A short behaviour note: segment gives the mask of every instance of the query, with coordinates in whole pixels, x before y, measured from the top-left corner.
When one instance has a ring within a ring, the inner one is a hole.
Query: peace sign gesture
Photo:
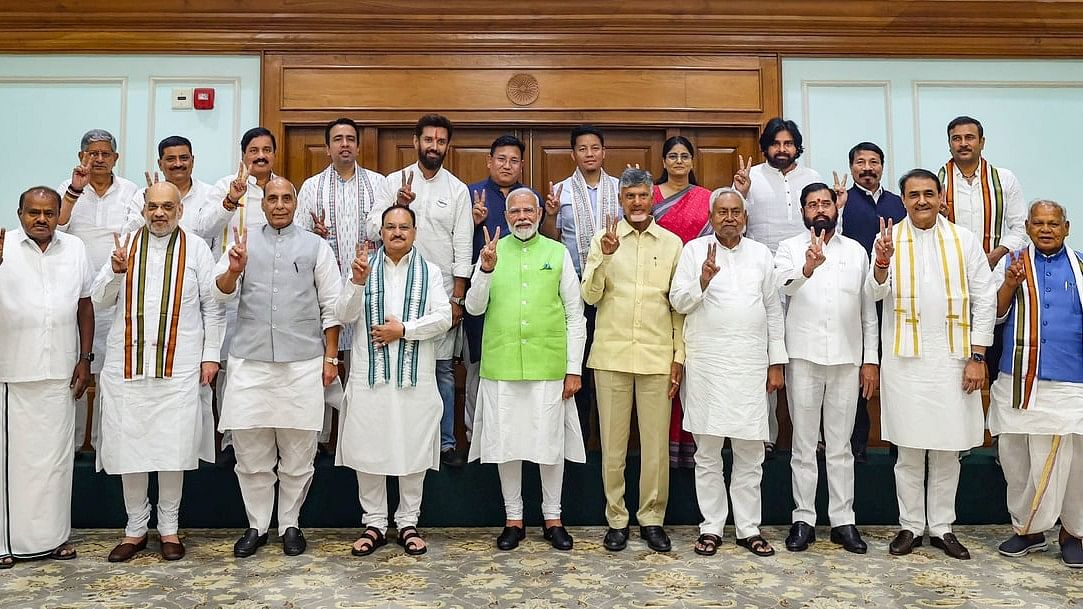
[[[112,269],[115,274],[119,274],[126,273],[128,269],[128,253],[132,235],[130,233],[126,235],[123,245],[121,244],[118,233],[113,233],[115,247],[110,259]]]
[[[1026,278],[1026,270],[1024,262],[1024,252],[1009,252],[1011,262],[1006,270],[1004,283],[1010,287],[1013,291],[1025,282]]]
[[[82,191],[89,183],[91,167],[91,156],[87,153],[82,153],[80,160],[80,164],[73,169],[71,179],[71,186],[73,190]]]
[[[4,240],[5,242],[6,229],[0,226],[0,266],[3,262]]]
[[[161,181],[160,176],[157,171],[153,171],[153,181],[151,172],[145,171],[144,173],[146,184],[148,188]]]
[[[231,181],[224,205],[228,211],[232,211],[239,207],[243,206],[242,198],[247,194],[248,185],[247,181],[250,173],[248,168],[242,160],[239,164],[239,169],[236,178]]]
[[[879,236],[874,243],[874,250],[876,254],[876,261],[878,265],[885,266],[889,263],[894,253],[894,247],[892,235],[893,222],[891,218],[887,218],[885,223],[885,218],[881,217],[879,220],[880,230]]]
[[[701,268],[700,284],[702,292],[706,290],[708,285],[714,277],[719,272],[720,268],[715,262],[716,250],[716,243],[711,242],[708,246],[706,258]]]
[[[247,263],[247,230],[243,228],[233,227],[234,242],[229,251],[229,271],[233,273],[240,273],[244,271]]]
[[[412,190],[412,183],[414,175],[413,171],[404,171],[400,174],[402,179],[400,188],[397,192],[397,197],[396,204],[402,206],[409,206],[415,200],[416,195]]]
[[[840,180],[839,173],[833,171],[833,189],[836,195],[836,205],[840,213],[847,201],[848,193],[847,188],[850,175],[844,172],[843,172],[841,182]]]
[[[497,246],[500,236],[500,226],[496,228],[495,233],[491,238],[487,226],[483,226],[484,239],[485,243],[479,254],[479,261],[483,272],[492,272],[497,262]]]
[[[806,261],[802,271],[805,277],[811,277],[816,268],[823,264],[826,259],[823,253],[823,231],[818,236],[815,229],[810,227],[810,244],[806,251],[805,257]]]
[[[487,218],[488,212],[486,205],[486,193],[483,189],[474,193],[473,204],[471,212],[475,226],[483,224]]]
[[[355,258],[351,265],[351,270],[352,274],[351,281],[356,285],[363,286],[367,281],[371,270],[369,262],[370,252],[369,242],[367,240],[356,245],[356,253]]]
[[[321,207],[318,215],[314,212],[310,211],[311,218],[313,222],[312,232],[313,232],[323,238],[327,239],[330,234],[325,222],[325,210]]]
[[[545,211],[546,215],[555,217],[559,211],[561,194],[563,186],[563,183],[557,185],[555,189],[552,180],[549,183],[549,190],[545,200]]]
[[[747,197],[751,185],[750,174],[750,170],[753,164],[751,155],[747,160],[747,164],[743,155],[738,155],[739,165],[738,171],[734,174],[733,181],[733,187],[740,192],[743,196]]]
[[[607,256],[616,252],[620,244],[617,232],[618,219],[614,216],[606,214],[604,218],[605,226],[605,231],[600,241],[602,253]]]

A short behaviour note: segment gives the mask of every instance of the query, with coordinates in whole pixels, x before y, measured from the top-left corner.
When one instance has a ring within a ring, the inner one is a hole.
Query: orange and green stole
[[[157,269],[148,269],[148,252],[151,235],[149,229],[145,227],[136,233],[128,253],[128,268],[125,279],[124,316],[124,380],[133,380],[149,376],[147,366],[150,362],[146,349],[148,342],[155,346],[153,378],[172,378],[185,277],[186,235],[179,227],[168,236],[164,268],[160,271],[163,275],[161,295],[151,293],[150,298],[160,299],[156,340],[149,341],[145,335],[147,306],[146,279],[148,271],[156,273]]]
[[[981,181],[983,202],[983,221],[982,244],[984,252],[989,252],[1000,244],[1002,233],[1005,204],[1003,190],[997,169],[982,158],[980,162],[979,177]],[[954,174],[955,164],[953,160],[949,160],[939,171],[940,182],[944,185],[949,220],[955,222],[954,199],[955,195],[955,179]]]

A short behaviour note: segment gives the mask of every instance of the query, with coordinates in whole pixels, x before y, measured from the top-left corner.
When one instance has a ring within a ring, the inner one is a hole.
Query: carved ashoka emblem
[[[533,75],[520,73],[513,76],[509,79],[506,90],[508,99],[513,103],[520,106],[526,106],[535,102],[538,98],[540,90],[540,86],[537,79]]]

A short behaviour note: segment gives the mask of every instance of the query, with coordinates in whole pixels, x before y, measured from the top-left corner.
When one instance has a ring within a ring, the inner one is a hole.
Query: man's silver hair
[[[1068,218],[1066,210],[1063,205],[1055,201],[1048,199],[1035,199],[1030,203],[1027,218],[1029,219],[1037,207],[1042,206],[1052,207],[1058,211],[1064,221],[1068,221]]]
[[[98,129],[92,129],[84,134],[81,140],[80,151],[84,151],[88,150],[90,144],[96,142],[108,142],[113,152],[117,152],[117,145],[114,136],[106,130]]]
[[[620,178],[619,187],[621,189],[629,188],[643,185],[648,187],[649,190],[653,188],[653,178],[649,171],[632,167],[625,169]]]
[[[537,194],[531,189],[524,186],[513,190],[506,196],[506,202],[510,202],[515,196],[523,196],[525,195],[531,197],[537,207],[541,206],[540,200]]]
[[[713,191],[710,196],[710,210],[713,212],[714,205],[718,198],[724,195],[731,194],[737,196],[741,202],[743,209],[747,209],[747,202],[744,196],[741,192],[731,187],[722,187]]]

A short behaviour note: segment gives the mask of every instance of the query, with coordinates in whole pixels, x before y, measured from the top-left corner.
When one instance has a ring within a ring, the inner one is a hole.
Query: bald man
[[[177,534],[184,471],[198,469],[199,459],[214,462],[214,441],[209,382],[216,376],[224,324],[222,310],[213,292],[215,262],[206,242],[179,226],[184,210],[179,189],[173,183],[159,182],[146,188],[143,207],[144,227],[122,237],[114,235],[114,249],[107,264],[100,269],[90,294],[95,306],[116,310],[106,346],[106,359],[100,379],[101,403],[101,436],[96,468],[121,477],[128,520],[124,538],[108,557],[109,562],[124,562],[147,547],[151,506],[147,492],[150,472],[157,472],[158,486],[157,525],[162,556],[167,560],[179,560],[186,552]]]
[[[250,526],[234,546],[235,557],[251,557],[266,541],[278,483],[278,525],[285,555],[300,555],[307,547],[297,519],[312,478],[317,439],[323,423],[323,388],[337,379],[339,324],[334,315],[334,305],[342,286],[335,255],[324,239],[293,224],[298,195],[291,182],[276,176],[266,183],[261,207],[268,223],[249,233],[234,231],[234,242],[215,268],[215,291],[223,303],[239,297],[237,322],[229,353],[226,387],[219,428],[232,431],[237,462],[236,471]]]

